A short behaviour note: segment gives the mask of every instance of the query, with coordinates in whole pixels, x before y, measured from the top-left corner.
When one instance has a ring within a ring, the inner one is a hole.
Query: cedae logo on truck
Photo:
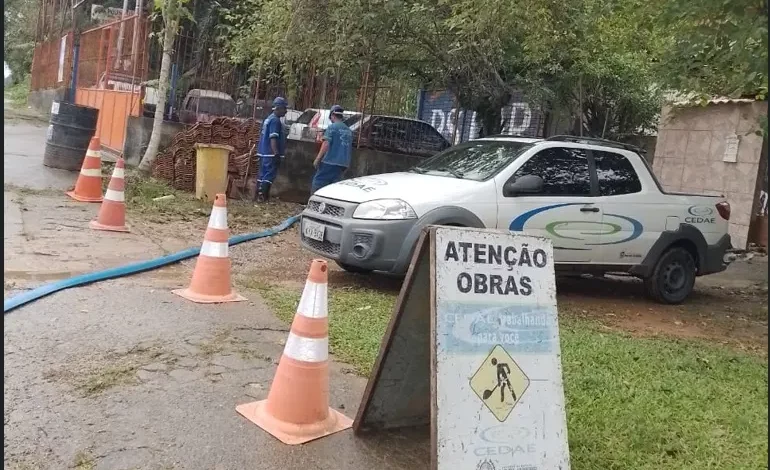
[[[343,185],[355,187],[360,189],[365,192],[370,192],[376,190],[378,186],[386,186],[387,182],[381,179],[372,177],[362,177],[360,178],[355,178],[339,182],[338,184]]]
[[[689,216],[684,219],[685,223],[715,223],[714,213],[714,209],[710,207],[706,206],[690,206],[687,211]]]
[[[545,230],[552,236],[558,239],[573,240],[578,241],[585,240],[584,236],[594,237],[599,236],[607,240],[599,243],[585,243],[585,245],[600,246],[626,243],[639,237],[643,232],[643,225],[637,220],[627,216],[616,214],[604,213],[601,222],[577,220],[557,221],[552,221],[545,226]],[[512,221],[509,227],[510,231],[523,231],[527,222],[533,217],[539,214],[550,210],[567,206],[584,205],[584,203],[564,203],[537,208],[521,214]],[[564,248],[555,246],[554,248],[587,251],[591,248]],[[564,232],[569,231],[569,236]]]

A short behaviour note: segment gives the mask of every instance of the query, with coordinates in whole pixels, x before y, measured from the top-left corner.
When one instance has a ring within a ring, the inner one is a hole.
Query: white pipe
[[[118,38],[115,64],[115,68],[119,68],[122,52],[123,41],[124,35],[125,21],[121,21],[119,31],[119,36]],[[123,5],[122,11],[121,20],[124,20],[127,14],[128,8],[128,0],[124,0]]]

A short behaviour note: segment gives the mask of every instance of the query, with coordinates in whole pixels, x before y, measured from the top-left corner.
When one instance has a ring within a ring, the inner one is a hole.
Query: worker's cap
[[[344,113],[344,109],[339,105],[333,105],[330,109],[330,113],[336,115],[342,116]]]
[[[272,105],[273,109],[280,108],[286,108],[288,107],[288,103],[286,99],[282,97],[276,97],[273,101]]]

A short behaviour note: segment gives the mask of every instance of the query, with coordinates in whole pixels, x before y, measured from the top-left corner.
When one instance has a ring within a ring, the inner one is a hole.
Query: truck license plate
[[[303,235],[308,238],[318,241],[323,242],[325,231],[325,226],[323,225],[309,220],[303,219],[302,227]]]

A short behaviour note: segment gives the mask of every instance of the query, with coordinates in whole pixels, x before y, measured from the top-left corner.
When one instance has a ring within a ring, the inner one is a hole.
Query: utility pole
[[[125,29],[125,20],[127,13],[129,0],[124,0],[122,9],[121,22],[119,28],[119,34],[117,44],[117,50],[115,64],[115,68],[118,69],[120,64],[122,53],[124,39]]]
[[[76,98],[77,80],[79,60],[80,38],[80,33],[78,28],[77,19],[78,18],[77,11],[78,7],[84,4],[86,0],[73,1],[71,10],[72,14],[73,49],[72,68],[71,73],[70,88],[67,99],[67,102],[74,104]]]

